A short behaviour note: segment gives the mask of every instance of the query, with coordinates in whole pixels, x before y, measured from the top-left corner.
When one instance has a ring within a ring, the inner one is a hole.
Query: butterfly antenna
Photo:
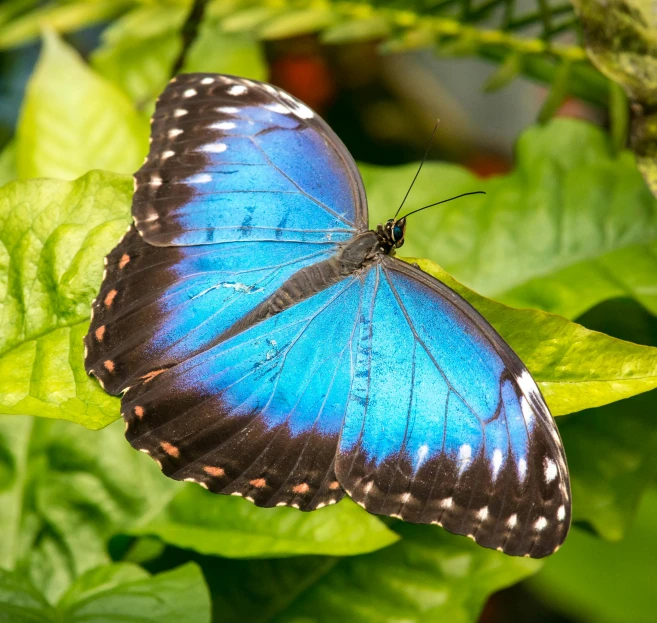
[[[401,210],[406,200],[409,195],[412,188],[427,158],[434,139],[435,134],[437,130],[440,120],[438,119],[435,125],[428,145],[420,164],[418,169],[407,192],[393,218],[393,220],[397,220],[397,216]]]
[[[411,212],[407,214],[401,218],[406,218],[411,215],[426,209],[460,198],[465,196],[481,194],[487,194],[483,191],[474,191],[472,192],[468,192],[431,204],[418,209]]]

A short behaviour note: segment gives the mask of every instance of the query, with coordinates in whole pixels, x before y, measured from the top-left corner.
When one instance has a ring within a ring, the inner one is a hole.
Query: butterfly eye
[[[400,225],[395,225],[393,229],[393,237],[395,241],[395,242],[399,242],[403,237],[404,233],[402,227],[398,226]]]

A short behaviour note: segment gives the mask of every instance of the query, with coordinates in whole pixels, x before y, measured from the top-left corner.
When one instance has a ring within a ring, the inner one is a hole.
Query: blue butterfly
[[[406,219],[393,219],[371,232],[364,189],[355,163],[337,136],[308,106],[273,85],[224,75],[192,74],[176,77],[160,97],[152,121],[150,155],[135,176],[132,227],[106,259],[106,271],[86,339],[86,368],[112,394],[120,394],[129,443],[158,461],[167,477],[199,483],[213,492],[243,496],[259,506],[290,506],[307,511],[334,504],[346,494],[370,512],[440,526],[508,554],[541,557],[553,553],[565,539],[571,520],[569,475],[559,433],[536,383],[517,356],[480,314],[448,287],[419,269],[392,257],[404,240]]]

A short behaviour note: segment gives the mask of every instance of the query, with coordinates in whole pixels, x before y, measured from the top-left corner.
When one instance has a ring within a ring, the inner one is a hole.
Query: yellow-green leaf
[[[0,414],[30,414],[46,417],[72,420],[91,428],[103,427],[118,417],[118,400],[106,394],[95,381],[88,377],[84,369],[82,340],[87,331],[91,301],[96,295],[103,269],[102,259],[124,233],[129,221],[129,204],[132,187],[129,177],[93,172],[74,182],[36,180],[11,182],[0,189]]]
[[[75,51],[50,32],[45,35],[44,44],[37,67],[28,84],[17,130],[17,173],[19,178],[42,177],[73,179],[95,168],[131,174],[140,166],[148,146],[148,122],[136,112],[127,96],[117,87],[95,73],[83,62]]]
[[[516,352],[535,378],[553,414],[560,415],[606,404],[644,392],[657,387],[657,348],[634,344],[587,329],[562,317],[537,310],[515,309],[476,294],[456,281],[437,265],[427,260],[408,260],[418,263],[423,270],[443,282],[466,299],[489,321]]]
[[[283,557],[309,554],[340,556],[364,554],[387,546],[398,540],[397,534],[388,529],[380,520],[366,512],[348,499],[312,513],[301,513],[291,508],[260,508],[241,498],[215,495],[196,485],[186,485],[160,514],[147,523],[134,529],[132,534],[155,535],[170,544],[208,555],[216,555],[233,558]]]
[[[611,297],[630,296],[657,314],[657,203],[640,175],[633,155],[628,149],[616,154],[605,132],[591,124],[569,119],[555,119],[545,125],[532,127],[524,132],[517,143],[515,167],[511,173],[482,180],[464,168],[444,163],[426,162],[405,205],[406,211],[469,191],[484,190],[487,195],[469,197],[431,208],[409,218],[403,254],[435,260],[458,280],[478,292],[515,307],[533,307],[575,318],[596,304]],[[417,169],[416,164],[399,167],[361,166],[368,197],[371,228],[392,217]]]
[[[105,77],[121,87],[136,104],[143,107],[153,101],[165,87],[171,76],[171,70],[182,46],[181,30],[189,10],[190,2],[183,2],[174,5],[157,3],[137,7],[111,24],[102,34],[102,45],[91,54],[91,65]]]

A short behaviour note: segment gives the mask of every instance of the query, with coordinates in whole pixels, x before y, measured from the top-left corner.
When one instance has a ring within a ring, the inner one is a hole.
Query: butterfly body
[[[303,104],[274,86],[229,76],[191,74],[175,78],[160,99],[153,120],[151,153],[135,177],[134,224],[110,256],[86,341],[86,367],[111,393],[120,394],[129,443],[155,458],[169,477],[197,482],[214,492],[242,496],[261,506],[289,506],[312,511],[350,496],[369,511],[422,523],[434,523],[510,554],[540,557],[552,553],[565,538],[570,522],[570,490],[565,457],[556,426],[534,381],[516,355],[477,311],[441,282],[393,256],[404,240],[406,219],[393,220],[368,231],[365,193],[355,163],[329,127]]]

